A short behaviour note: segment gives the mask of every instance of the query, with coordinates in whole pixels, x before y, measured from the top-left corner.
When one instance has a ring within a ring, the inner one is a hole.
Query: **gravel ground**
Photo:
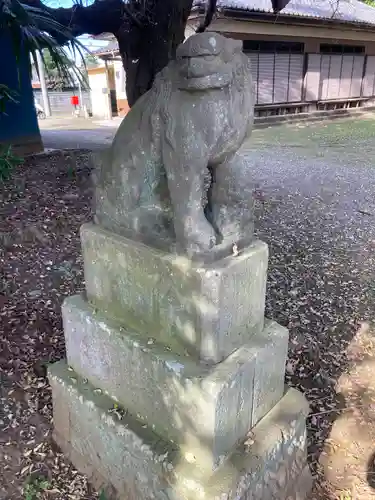
[[[335,423],[343,413],[364,403],[353,390],[349,399],[345,397],[340,387],[341,381],[363,358],[361,332],[367,333],[367,356],[370,360],[375,353],[371,331],[372,322],[375,317],[375,284],[374,280],[375,216],[375,120],[363,120],[311,125],[303,128],[290,127],[257,132],[248,150],[251,172],[256,182],[260,200],[257,228],[259,237],[269,244],[270,250],[267,302],[267,314],[290,329],[290,346],[286,377],[287,383],[301,389],[309,399],[312,413],[308,421],[309,437],[309,456],[313,472],[317,477],[314,499],[364,499],[375,498],[375,491],[368,484],[362,459],[359,464],[354,463],[350,451],[341,457],[343,476],[351,475],[354,480],[344,486],[322,466],[324,456],[331,454],[328,444]],[[375,385],[371,380],[356,380],[356,385],[365,385],[368,393]],[[332,445],[350,449],[348,441]],[[355,345],[358,356],[351,354]],[[371,399],[366,404],[373,404]]]
[[[256,131],[246,150],[249,158],[249,172],[256,185],[257,211],[257,234],[270,245],[269,277],[267,299],[267,314],[290,329],[290,349],[287,367],[287,383],[303,390],[311,403],[312,413],[309,419],[309,457],[316,481],[313,499],[325,500],[339,498],[343,488],[339,477],[327,474],[323,457],[332,458],[332,448],[326,448],[337,422],[354,407],[358,411],[366,405],[367,417],[372,411],[372,377],[363,378],[358,360],[369,362],[373,355],[371,328],[374,316],[374,265],[375,170],[372,159],[375,151],[375,121],[367,119],[305,126],[280,127]],[[29,159],[12,181],[0,187],[0,390],[0,500],[39,498],[59,500],[97,498],[82,475],[78,474],[53,444],[51,438],[52,419],[50,391],[45,375],[45,364],[65,356],[60,309],[64,297],[83,290],[82,262],[78,236],[79,225],[90,219],[91,190],[89,182],[88,153],[66,152],[47,157],[39,156]],[[346,498],[372,499],[370,461],[366,475],[352,459],[353,453],[344,453],[341,457],[345,471],[349,469],[354,480],[345,485]],[[368,417],[365,428],[371,435],[372,421]],[[345,392],[343,379],[352,388]],[[350,496],[355,482],[357,496]],[[363,398],[363,386],[370,397]]]

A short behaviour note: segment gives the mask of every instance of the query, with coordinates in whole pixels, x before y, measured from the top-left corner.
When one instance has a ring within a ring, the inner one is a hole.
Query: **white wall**
[[[89,74],[89,83],[91,91],[91,107],[93,116],[106,119],[110,118],[109,98],[108,93],[108,84],[106,74],[104,70],[103,72],[99,73]]]
[[[116,98],[119,99],[127,99],[126,90],[126,77],[125,72],[123,68],[122,62],[117,60],[115,61],[114,62],[115,80]]]

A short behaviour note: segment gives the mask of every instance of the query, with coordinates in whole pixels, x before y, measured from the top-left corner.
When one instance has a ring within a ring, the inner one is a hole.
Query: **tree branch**
[[[69,8],[52,8],[47,6],[39,0],[22,0],[22,3],[40,9],[48,14],[61,25],[70,29],[73,36],[78,36],[84,34],[98,35],[104,32],[114,33],[118,31],[125,17],[130,16],[131,12],[125,5],[122,0],[97,0],[92,4],[88,6],[77,4]],[[53,33],[48,29],[49,34],[57,39],[60,44],[66,41],[61,39],[61,33]],[[43,31],[43,22],[40,22],[38,26]]]
[[[205,15],[202,21],[196,30],[196,33],[200,33],[204,32],[211,22],[216,11],[217,5],[217,0],[207,0],[205,12]]]
[[[74,37],[84,34],[97,35],[106,32],[113,33],[118,41],[119,48],[127,78],[127,97],[131,107],[139,97],[151,87],[156,74],[163,69],[170,59],[174,58],[177,47],[184,39],[186,24],[191,11],[193,0],[127,0],[95,0],[93,4],[85,6],[79,3],[70,8],[52,8],[47,6],[40,0],[21,0],[23,3],[43,11],[61,25],[68,29]],[[206,0],[205,17],[196,32],[203,32],[211,22],[215,13],[217,5],[217,0]],[[69,40],[64,38],[65,34],[51,28],[51,24],[44,23],[43,16],[39,16],[38,27],[41,31],[47,31],[60,45],[65,43]],[[291,0],[272,0],[273,8],[275,12],[282,10]]]
[[[279,12],[287,6],[290,2],[290,0],[272,0],[272,6],[274,13],[278,13]]]

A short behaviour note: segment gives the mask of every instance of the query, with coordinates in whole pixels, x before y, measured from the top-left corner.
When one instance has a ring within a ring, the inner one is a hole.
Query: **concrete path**
[[[120,119],[115,119],[111,121],[97,121],[90,119],[70,117],[59,117],[40,120],[39,122],[43,143],[46,149],[71,149],[79,148],[96,150],[108,146],[111,142],[116,131],[121,121]]]

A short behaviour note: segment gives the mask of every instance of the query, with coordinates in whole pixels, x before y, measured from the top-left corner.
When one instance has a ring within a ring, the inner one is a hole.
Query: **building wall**
[[[91,99],[91,106],[93,116],[107,119],[116,115],[125,116],[129,109],[126,93],[126,79],[124,70],[121,61],[116,59],[107,61],[107,69],[103,66],[88,70]],[[109,97],[105,93],[106,89],[110,92]]]
[[[375,96],[375,44],[341,40],[336,52],[326,53],[321,46],[325,44],[333,44],[331,39],[314,40],[282,37],[278,40],[276,36],[261,37],[261,42],[275,42],[275,51],[246,51],[246,38],[244,42],[244,48],[251,62],[254,83],[255,101],[258,106],[276,104],[304,102],[310,103],[343,99],[351,100]],[[303,51],[284,53],[277,49],[278,42],[290,42],[303,44]],[[363,53],[346,53],[345,49],[352,50],[353,46],[363,47]]]
[[[362,83],[365,60],[365,55],[350,54],[309,54],[306,82],[306,101],[319,101],[348,98],[346,99],[360,98],[362,95]]]
[[[108,80],[105,67],[100,67],[102,68],[90,69],[88,71],[88,76],[90,89],[91,99],[91,110],[94,117],[107,119],[111,117],[110,102],[109,95]]]
[[[299,104],[305,109],[313,110],[320,106],[320,101],[347,100],[347,104],[355,100],[362,103],[362,99],[375,97],[375,33],[343,27],[329,28],[325,26],[289,25],[281,23],[269,23],[253,21],[234,21],[219,18],[210,25],[209,29],[220,32],[226,36],[242,40],[269,42],[284,42],[302,45],[302,50],[278,51],[261,50],[255,51],[245,51],[251,60],[252,66],[255,101],[258,108],[267,108],[285,105],[292,105],[296,108]],[[120,115],[126,114],[128,110],[126,95],[126,78],[121,62],[116,60],[112,62],[114,68],[117,110]],[[363,53],[321,53],[321,44],[336,44],[344,45],[359,45],[363,47]],[[185,33],[186,38],[194,34],[197,20],[192,20],[188,23]]]
[[[0,48],[2,59],[2,68],[6,70],[0,72],[0,83],[6,85],[10,88],[18,92],[17,103],[8,103],[6,110],[6,115],[0,115],[0,143],[14,145],[15,150],[21,153],[19,154],[39,151],[43,149],[40,133],[37,121],[30,78],[29,74],[28,59],[26,54],[21,60],[19,67],[17,68],[16,61],[10,40],[3,31],[0,34]]]
[[[288,102],[298,102],[302,100],[302,90],[304,59],[304,54],[264,53],[249,53],[248,56],[251,61],[255,99],[256,104],[263,105]]]
[[[126,75],[121,61],[115,59],[114,63],[115,79],[115,84],[117,104],[117,110],[119,115],[122,116],[126,115],[129,110],[126,91]]]
[[[86,90],[81,92],[81,96],[78,91],[66,90],[68,91],[57,91],[49,90],[48,92],[51,108],[51,112],[52,116],[68,116],[74,114],[74,107],[71,103],[71,97],[74,95],[78,96],[81,100],[82,95],[82,102],[79,104],[87,107],[88,111],[91,111],[91,106],[90,91]],[[37,102],[43,106],[42,93],[40,89],[36,89],[34,88],[33,92]]]
[[[324,25],[298,24],[279,22],[275,23],[253,20],[236,20],[218,16],[208,29],[236,39],[253,41],[303,43],[303,51],[286,53],[265,51],[246,51],[252,62],[255,98],[258,108],[289,104],[300,103],[306,109],[312,110],[320,107],[320,101],[347,100],[347,104],[356,100],[361,103],[364,98],[375,97],[375,33],[368,30],[354,29],[346,25],[330,27]],[[363,53],[321,53],[321,44],[359,45],[363,47]],[[188,37],[198,23],[198,19],[190,19],[186,33]]]
[[[375,55],[368,55],[365,62],[364,76],[362,84],[362,96],[367,97],[375,97]]]

